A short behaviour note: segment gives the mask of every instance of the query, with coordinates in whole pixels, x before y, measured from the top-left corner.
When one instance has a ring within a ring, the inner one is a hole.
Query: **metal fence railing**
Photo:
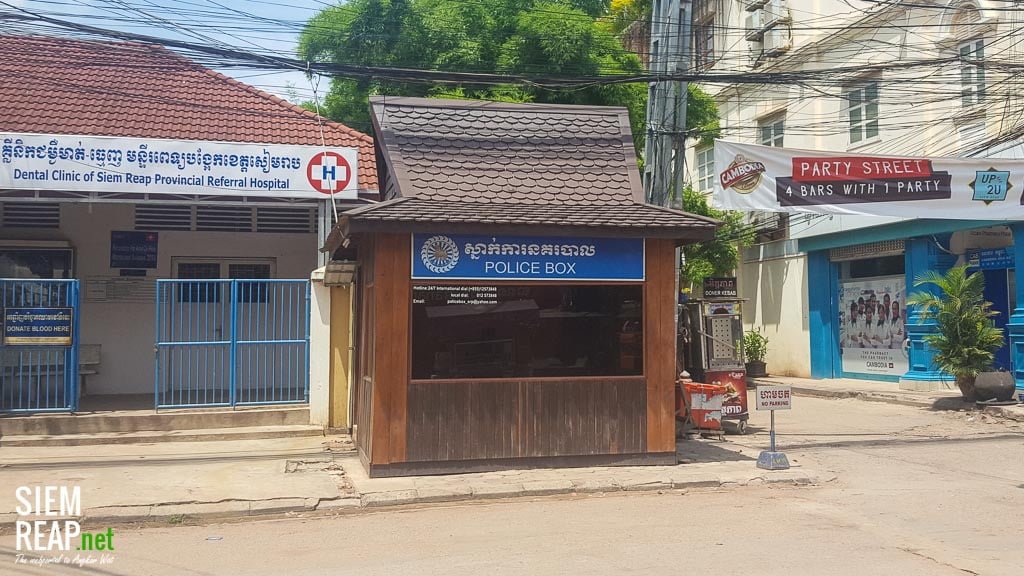
[[[27,412],[68,412],[77,410],[79,397],[78,331],[79,321],[79,284],[77,280],[0,279],[0,413]]]
[[[309,282],[304,280],[157,280],[156,315],[155,403],[158,408],[170,408],[298,403],[308,402],[309,363]]]

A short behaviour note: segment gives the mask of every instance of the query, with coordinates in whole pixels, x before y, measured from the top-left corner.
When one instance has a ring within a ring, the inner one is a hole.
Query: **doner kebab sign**
[[[769,147],[718,140],[715,144],[715,165],[717,174],[713,202],[719,208],[748,211],[759,210],[765,211],[987,220],[1024,219],[1024,160],[930,158],[824,152]]]

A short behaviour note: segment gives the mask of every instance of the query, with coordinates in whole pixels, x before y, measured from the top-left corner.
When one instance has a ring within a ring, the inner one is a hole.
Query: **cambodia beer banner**
[[[351,148],[138,138],[9,133],[0,133],[0,189],[91,192],[244,196],[259,196],[281,198],[355,198],[357,194],[357,151]]]
[[[873,215],[922,218],[996,220],[1024,218],[1024,160],[905,157],[797,150],[721,141],[716,141],[714,155],[717,175],[713,203],[720,208],[749,211],[755,210],[833,214]]]

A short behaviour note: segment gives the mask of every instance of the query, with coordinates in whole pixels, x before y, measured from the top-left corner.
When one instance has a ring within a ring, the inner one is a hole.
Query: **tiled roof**
[[[404,197],[347,211],[349,233],[378,228],[387,224],[421,225],[428,224],[441,224],[451,231],[472,227],[483,233],[498,226],[575,228],[578,233],[588,232],[598,236],[607,233],[620,236],[651,237],[660,236],[698,240],[712,238],[718,224],[713,220],[666,208],[634,202],[618,205],[598,204],[592,205],[489,202],[465,202],[414,197]]]
[[[48,37],[0,35],[0,131],[223,141],[299,145],[322,145],[318,116],[298,106],[213,71],[160,46],[132,43],[87,41]],[[335,122],[323,121],[323,135],[327,145],[359,148],[359,189],[374,191],[378,189],[373,140],[367,135]]]
[[[371,97],[378,143],[387,171],[382,173],[382,190],[391,200],[345,212],[339,226],[342,234],[378,231],[406,232],[416,230],[487,231],[576,235],[655,236],[697,241],[713,237],[718,221],[674,210],[645,204],[626,110],[621,108],[499,103],[474,101]]]
[[[519,203],[622,204],[642,200],[642,189],[635,159],[627,110],[623,108],[526,104],[507,104],[478,101],[371,97],[377,131],[401,195],[435,199]]]

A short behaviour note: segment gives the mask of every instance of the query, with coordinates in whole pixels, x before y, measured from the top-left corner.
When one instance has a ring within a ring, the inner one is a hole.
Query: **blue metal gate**
[[[21,412],[48,412],[75,411],[78,407],[78,374],[79,280],[0,279],[0,313],[9,308],[73,308],[71,345],[6,344],[6,338],[0,337],[0,413]],[[0,315],[0,324],[4,323],[5,313]]]
[[[159,408],[276,404],[308,402],[309,363],[309,282],[304,280],[157,280],[156,304],[155,404]]]

